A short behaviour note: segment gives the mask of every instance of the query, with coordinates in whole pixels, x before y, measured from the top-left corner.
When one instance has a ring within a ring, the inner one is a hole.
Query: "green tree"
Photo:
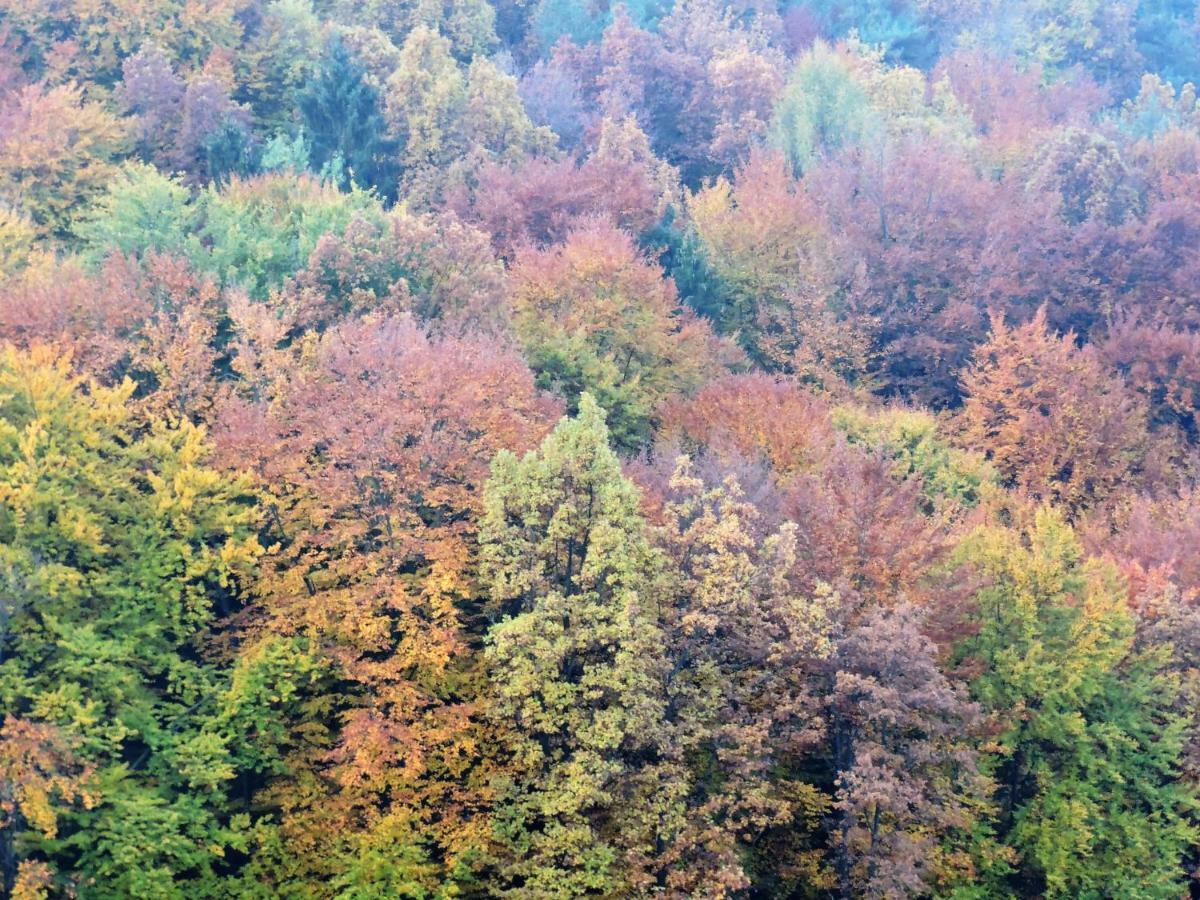
[[[184,254],[197,223],[195,210],[191,203],[189,190],[175,178],[162,174],[151,165],[130,162],[124,166],[119,176],[110,182],[106,191],[75,227],[75,234],[82,240],[86,256],[96,262],[114,251],[128,255],[149,251]]]
[[[209,189],[198,201],[202,217],[199,239],[191,242],[192,259],[197,268],[213,273],[224,285],[241,284],[254,299],[262,300],[304,266],[318,241],[327,232],[341,233],[356,213],[382,212],[377,199],[364,191],[341,192],[332,184],[323,184],[313,176],[273,173],[246,180],[236,179],[222,190]]]
[[[497,890],[504,896],[555,898],[627,896],[645,884],[644,865],[670,807],[678,803],[678,769],[664,758],[663,640],[645,604],[646,577],[653,559],[638,511],[639,491],[623,477],[598,405],[585,393],[575,419],[564,419],[539,447],[521,459],[506,451],[496,457],[485,493],[486,512],[480,526],[482,584],[505,618],[490,630],[487,653],[494,689],[492,715],[506,734],[507,772],[499,781],[494,829],[501,848]]]
[[[257,515],[245,482],[224,476],[206,465],[205,433],[192,424],[143,426],[128,411],[132,382],[109,390],[70,376],[68,362],[43,348],[24,353],[8,347],[0,358],[0,582],[4,604],[0,618],[0,706],[16,716],[56,729],[75,766],[93,771],[84,808],[65,804],[33,831],[17,836],[22,855],[54,868],[89,897],[181,897],[193,891],[220,893],[218,869],[226,852],[243,848],[250,817],[227,801],[226,789],[246,763],[224,722],[229,684],[216,669],[197,658],[196,641],[201,632],[240,603],[239,585],[261,551],[255,536]]]
[[[394,198],[396,189],[396,173],[393,161],[396,149],[386,135],[378,91],[364,80],[364,73],[340,39],[335,38],[329,43],[324,63],[298,100],[309,144],[311,165],[319,172],[339,158],[356,184],[375,189],[383,198]]]
[[[861,144],[876,126],[875,118],[867,93],[856,78],[847,58],[819,40],[797,63],[788,84],[777,102],[772,129],[773,143],[783,151],[796,174],[800,174],[843,147]]]
[[[1170,646],[1135,649],[1135,622],[1126,602],[1126,587],[1111,564],[1085,559],[1075,535],[1059,514],[1045,506],[1018,527],[983,527],[965,542],[961,554],[992,582],[977,595],[979,634],[965,642],[966,653],[984,668],[971,684],[974,696],[1000,723],[987,765],[997,784],[999,838],[1015,851],[1016,866],[997,890],[1022,896],[1089,898],[1112,897],[1179,897],[1184,885],[1183,855],[1197,835],[1187,816],[1197,806],[1191,789],[1177,780],[1188,720],[1174,708],[1181,686],[1170,668]]]

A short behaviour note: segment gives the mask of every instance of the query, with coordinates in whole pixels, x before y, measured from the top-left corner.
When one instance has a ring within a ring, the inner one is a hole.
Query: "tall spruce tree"
[[[315,171],[335,171],[340,166],[358,186],[375,189],[384,199],[394,199],[397,185],[396,146],[387,136],[378,93],[364,78],[362,69],[341,41],[335,37],[328,44],[325,61],[308,87],[300,96],[298,102],[309,144],[310,160]]]

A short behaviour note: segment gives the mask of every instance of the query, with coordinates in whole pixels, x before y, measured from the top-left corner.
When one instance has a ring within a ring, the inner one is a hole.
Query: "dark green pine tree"
[[[338,158],[356,185],[372,188],[384,199],[395,199],[398,169],[395,143],[387,137],[378,92],[364,78],[362,69],[339,39],[335,36],[328,45],[324,64],[306,90],[300,95],[299,105],[310,147],[311,166],[318,172]]]

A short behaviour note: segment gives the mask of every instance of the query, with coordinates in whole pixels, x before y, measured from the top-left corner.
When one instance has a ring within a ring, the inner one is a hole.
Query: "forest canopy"
[[[265,0],[0,0],[0,896],[19,898],[300,898],[304,900],[994,898],[1169,900],[1200,893],[1200,5],[1191,0]]]

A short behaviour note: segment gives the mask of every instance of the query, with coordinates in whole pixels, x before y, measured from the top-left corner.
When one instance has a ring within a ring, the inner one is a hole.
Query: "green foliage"
[[[538,0],[532,16],[532,30],[543,53],[548,54],[557,42],[565,38],[580,46],[598,42],[614,19],[613,5],[599,5],[580,0]],[[620,6],[636,28],[653,29],[662,17],[669,13],[673,5],[672,0],[632,0]]]
[[[298,100],[308,141],[310,164],[319,171],[337,158],[346,167],[354,184],[376,191],[383,198],[393,198],[396,190],[395,148],[386,136],[378,92],[364,80],[364,73],[340,40],[334,39],[328,46],[324,63]]]
[[[816,0],[805,4],[806,9],[818,18],[824,35],[831,38],[843,38],[853,31],[863,43],[874,46],[882,46],[890,59],[922,67],[929,67],[937,58],[938,47],[922,9],[923,4],[902,0],[853,0],[849,2],[836,2],[832,0]]]
[[[982,662],[983,672],[971,682],[973,694],[1001,723],[988,761],[997,784],[999,837],[1016,852],[1015,872],[995,888],[1049,897],[1178,896],[1183,886],[1180,858],[1197,834],[1189,819],[1197,807],[1193,789],[1177,780],[1187,722],[1174,708],[1181,684],[1169,670],[1170,650],[1163,645],[1146,651],[1134,649],[1134,617],[1125,603],[1123,583],[1110,564],[1084,560],[1076,537],[1058,514],[1043,507],[1026,528],[983,528],[965,542],[960,555],[994,582],[977,595],[979,634],[963,643],[963,653]]]
[[[0,635],[0,701],[6,710],[54,725],[74,740],[76,756],[95,770],[96,802],[89,808],[63,810],[58,836],[23,836],[23,851],[79,877],[93,897],[183,897],[190,881],[207,894],[219,891],[216,870],[224,853],[238,848],[249,817],[233,811],[223,791],[243,763],[231,741],[218,731],[224,682],[217,669],[197,659],[194,642],[219,611],[238,604],[240,580],[250,575],[260,549],[255,535],[257,517],[246,483],[209,468],[204,432],[194,425],[140,424],[129,412],[130,383],[109,390],[71,377],[66,362],[41,349],[25,355],[9,347],[0,360],[0,573],[6,597]]]
[[[663,766],[655,761],[663,741],[662,643],[641,594],[652,558],[638,511],[638,491],[623,477],[600,408],[585,394],[575,419],[564,419],[539,448],[520,459],[507,452],[496,457],[485,491],[486,511],[480,527],[482,580],[491,602],[508,615],[489,632],[487,654],[495,691],[492,715],[505,732],[507,767],[499,781],[494,830],[502,848],[501,895],[565,898],[624,894],[636,872],[621,862],[627,853],[646,853],[653,848],[657,810],[672,801]]]
[[[290,138],[285,134],[277,134],[265,145],[259,163],[262,172],[280,172],[298,175],[308,170],[310,166],[311,154],[309,144],[302,131],[294,138]]]
[[[73,230],[82,242],[85,255],[94,262],[115,251],[126,255],[141,254],[149,251],[182,254],[186,252],[194,236],[197,224],[197,212],[192,204],[190,191],[175,178],[164,175],[152,166],[128,162],[88,213],[84,215]]]
[[[876,412],[854,404],[837,407],[831,414],[831,423],[846,435],[850,442],[872,450],[879,450],[894,460],[897,477],[918,477],[927,496],[932,502],[949,501],[973,507],[989,486],[997,484],[997,476],[980,454],[952,447],[939,433],[937,418],[924,410],[890,407]]]
[[[242,285],[254,299],[265,299],[272,290],[281,287],[285,279],[303,267],[321,235],[342,231],[356,213],[379,211],[379,202],[366,192],[356,189],[344,194],[333,185],[320,183],[314,176],[273,173],[249,180],[232,182],[224,191],[208,190],[197,201],[202,224],[191,250],[193,263],[201,270],[211,272],[225,285]]]
[[[801,175],[821,160],[831,156],[844,147],[852,147],[864,143],[877,127],[868,96],[858,81],[846,57],[822,42],[817,42],[797,63],[786,87],[777,102],[771,130],[772,143],[782,150],[795,173]]]

